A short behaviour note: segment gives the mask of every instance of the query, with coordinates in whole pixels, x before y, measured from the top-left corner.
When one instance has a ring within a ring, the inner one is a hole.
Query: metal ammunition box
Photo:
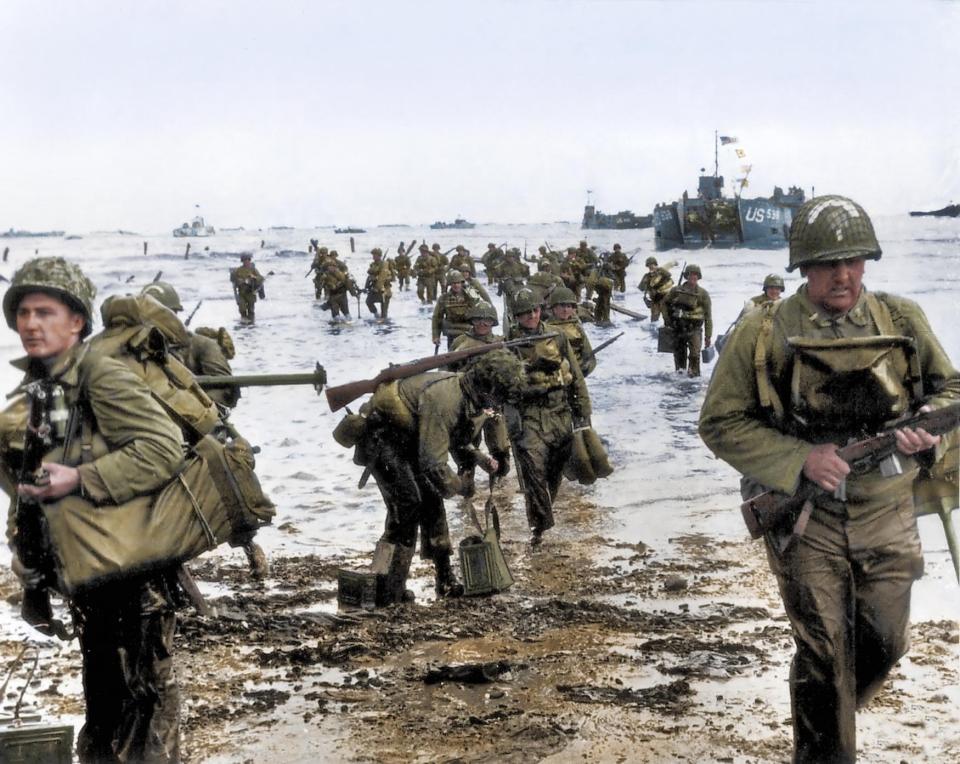
[[[74,734],[73,727],[69,725],[46,724],[38,722],[28,722],[0,720],[0,763],[5,764],[71,764]]]
[[[386,575],[365,571],[356,571],[341,569],[338,572],[338,604],[344,606],[371,609],[387,604]]]
[[[675,348],[676,340],[674,332],[671,327],[663,326],[658,330],[658,344],[657,351],[663,353],[672,353]]]
[[[489,531],[483,539],[478,536],[468,537],[461,542],[459,548],[460,566],[464,581],[464,590],[466,595],[471,596],[503,591],[513,584],[513,580],[494,533]]]

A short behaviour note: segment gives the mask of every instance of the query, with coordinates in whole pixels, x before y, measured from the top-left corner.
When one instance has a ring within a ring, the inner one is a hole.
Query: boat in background
[[[653,213],[656,250],[743,247],[767,249],[775,249],[787,246],[794,211],[805,201],[804,190],[792,185],[786,193],[776,186],[771,197],[744,198],[740,196],[726,197],[722,196],[723,176],[700,176],[697,198],[689,198],[685,191],[680,201],[656,205]]]
[[[366,229],[351,227],[344,228],[335,228],[334,233],[337,234],[359,234],[366,233]]]
[[[596,210],[595,206],[588,203],[584,208],[584,213],[581,228],[586,229],[639,229],[651,227],[653,223],[653,215],[637,215],[629,210],[624,210],[614,214],[605,214]]]
[[[931,211],[910,211],[909,216],[924,216],[947,217],[960,217],[960,205],[956,204],[950,204],[940,209]]]
[[[468,221],[462,218],[456,218],[453,223],[447,223],[442,221],[438,221],[430,225],[430,228],[435,230],[448,229],[470,229],[475,228],[476,224]]]
[[[31,232],[24,230],[17,230],[10,228],[9,230],[0,234],[0,238],[26,238],[49,237],[61,237],[64,235],[64,231]]]
[[[191,223],[183,223],[180,227],[173,230],[173,236],[178,237],[204,237],[216,234],[216,232],[213,226],[206,225],[202,216],[196,216]]]

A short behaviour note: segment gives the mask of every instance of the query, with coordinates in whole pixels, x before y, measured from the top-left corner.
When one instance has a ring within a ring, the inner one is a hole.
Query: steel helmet
[[[514,299],[513,313],[515,316],[532,311],[540,307],[540,305],[532,291],[528,289],[521,289]]]
[[[682,275],[685,278],[689,277],[689,275],[694,274],[699,278],[703,278],[701,270],[699,266],[695,264],[690,264],[685,267]]]
[[[656,257],[650,256],[645,259],[645,266],[649,267],[652,266],[658,266],[658,261]]]
[[[458,270],[449,270],[446,276],[446,282],[448,285],[454,283],[462,283],[466,281],[462,273]]]
[[[382,256],[382,252],[381,248],[377,247],[376,247],[370,250],[371,255],[375,257],[380,256]]]
[[[24,296],[32,292],[40,292],[50,294],[63,302],[72,310],[83,315],[85,319],[85,326],[80,338],[88,336],[92,330],[93,302],[96,295],[96,288],[77,266],[61,257],[38,257],[26,262],[14,273],[10,285],[3,298],[3,310],[8,326],[12,329],[16,330],[16,313],[20,302]]]
[[[551,308],[560,305],[567,304],[577,306],[577,300],[573,291],[567,287],[563,286],[558,286],[549,294],[548,304]]]
[[[491,320],[494,326],[498,325],[497,310],[488,302],[480,300],[468,311],[467,316],[468,320]]]
[[[788,272],[804,264],[859,258],[879,260],[882,253],[870,218],[860,205],[843,196],[829,195],[814,198],[804,203],[795,213],[790,230]]]
[[[774,287],[783,290],[785,287],[784,281],[782,277],[776,274],[770,274],[765,277],[762,285],[763,289]]]
[[[141,290],[141,295],[149,295],[166,307],[175,312],[182,311],[183,307],[178,294],[173,286],[167,282],[157,281],[149,284]]]

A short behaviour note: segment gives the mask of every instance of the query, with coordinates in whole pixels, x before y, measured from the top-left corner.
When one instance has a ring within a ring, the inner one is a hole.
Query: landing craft
[[[477,224],[469,222],[465,219],[461,218],[457,218],[453,223],[447,223],[442,221],[438,221],[430,225],[431,229],[439,230],[442,229],[472,229]]]
[[[206,225],[202,216],[196,216],[191,223],[183,223],[180,227],[173,230],[173,237],[204,237],[216,234],[216,232],[213,226]]]
[[[655,205],[653,220],[656,250],[662,251],[678,248],[688,249],[745,247],[764,249],[775,249],[787,246],[793,213],[805,200],[804,190],[792,185],[786,193],[779,187],[775,187],[772,196],[747,199],[739,195],[723,197],[724,178],[718,174],[718,165],[715,145],[715,171],[713,175],[700,175],[697,196],[691,199],[685,191],[679,201]]]

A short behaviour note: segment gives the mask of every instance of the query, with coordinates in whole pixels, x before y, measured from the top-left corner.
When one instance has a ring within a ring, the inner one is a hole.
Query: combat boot
[[[461,597],[464,592],[464,587],[457,580],[453,572],[450,562],[450,553],[440,553],[434,558],[435,570],[435,579],[436,583],[435,588],[437,596],[443,598],[452,598]]]
[[[385,581],[384,604],[388,604],[413,601],[414,597],[413,593],[405,588],[406,582],[415,550],[414,546],[407,546],[388,542],[381,538],[377,543],[372,568],[373,572],[384,575]]]

